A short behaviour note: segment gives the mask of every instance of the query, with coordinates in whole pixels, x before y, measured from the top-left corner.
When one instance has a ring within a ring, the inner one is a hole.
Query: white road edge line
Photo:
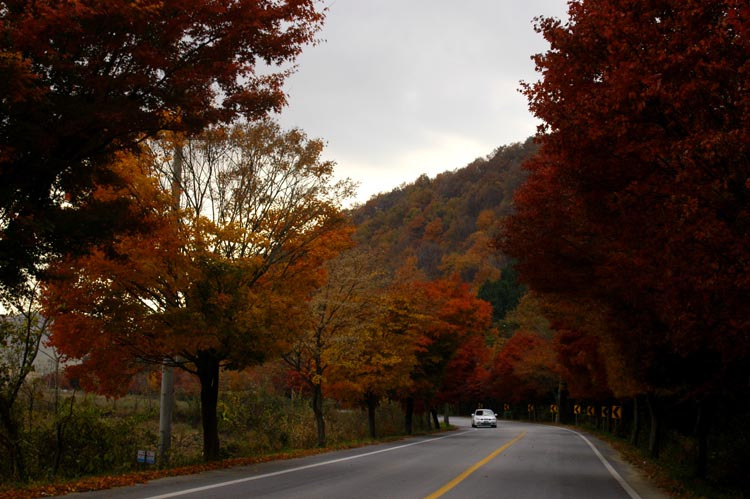
[[[560,428],[569,431],[577,435],[586,442],[605,467],[613,477],[623,488],[630,497],[632,499],[642,499],[642,497],[629,485],[600,452],[583,434],[573,430],[562,428]]]
[[[203,491],[241,483],[285,474],[308,469],[351,460],[400,449],[412,446],[436,441],[440,440],[464,433],[462,430],[442,437],[433,438],[411,443],[347,457],[312,464],[278,471],[265,474],[228,481],[205,486],[148,497],[143,499],[163,499],[180,496]]]

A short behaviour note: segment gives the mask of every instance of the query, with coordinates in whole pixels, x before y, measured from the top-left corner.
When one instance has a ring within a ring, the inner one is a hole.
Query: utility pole
[[[174,403],[174,367],[168,364],[165,358],[165,364],[162,365],[162,369],[160,399],[160,426],[158,450],[159,462],[160,467],[166,465],[169,461],[169,456],[171,445],[172,424]],[[173,209],[178,210],[180,202],[183,154],[181,146],[176,145],[174,151],[174,157],[172,167],[172,180],[171,191],[173,203]]]
[[[169,454],[171,443],[172,420],[174,399],[174,368],[166,364],[162,366],[160,401],[160,433],[158,449],[159,461],[159,465],[163,466],[167,464],[169,460]]]

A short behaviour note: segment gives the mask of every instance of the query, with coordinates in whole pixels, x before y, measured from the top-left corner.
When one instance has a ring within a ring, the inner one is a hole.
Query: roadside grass
[[[0,485],[0,499],[14,499],[44,497],[133,485],[164,477],[196,473],[204,471],[307,456],[407,438],[403,431],[404,416],[399,404],[384,401],[376,413],[379,438],[369,439],[366,412],[356,409],[342,410],[332,405],[326,406],[326,429],[328,445],[324,448],[317,447],[316,428],[309,401],[303,397],[290,398],[269,393],[237,392],[223,392],[219,409],[223,460],[206,463],[202,460],[202,436],[200,428],[200,409],[197,401],[189,397],[179,401],[175,410],[170,464],[162,468],[136,463],[137,448],[155,450],[158,437],[158,404],[140,397],[128,397],[115,401],[89,395],[78,399],[67,418],[67,436],[64,443],[65,455],[57,476],[50,472],[49,453],[54,451],[55,418],[38,407],[32,431],[36,439],[27,443],[35,473],[31,481],[25,484],[7,483]],[[421,418],[415,418],[415,431],[411,436],[430,433]]]
[[[320,448],[292,449],[285,451],[250,457],[227,458],[219,461],[160,469],[136,471],[115,475],[90,476],[75,480],[45,483],[44,481],[16,489],[0,490],[0,499],[29,499],[43,497],[59,496],[74,493],[103,490],[119,487],[129,486],[171,476],[189,475],[213,470],[250,465],[273,461],[288,460],[384,443],[393,442],[416,436],[455,430],[456,426],[450,426],[439,430],[423,431],[416,432],[411,435],[392,435],[374,439],[370,438],[341,443]]]

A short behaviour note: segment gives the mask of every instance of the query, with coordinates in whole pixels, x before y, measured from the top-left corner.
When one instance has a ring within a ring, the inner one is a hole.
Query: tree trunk
[[[405,431],[407,435],[411,435],[413,431],[413,423],[414,405],[414,401],[413,397],[407,397],[406,401],[405,416]]]
[[[661,418],[657,399],[651,394],[647,394],[647,401],[650,418],[649,452],[652,458],[659,458],[660,447]]]
[[[323,415],[323,401],[322,386],[316,383],[313,387],[313,397],[311,403],[315,418],[317,427],[317,443],[318,447],[325,447],[326,445],[325,423]]]
[[[11,407],[7,404],[3,403],[0,409],[0,419],[4,428],[6,433],[3,444],[7,448],[10,457],[11,471],[20,482],[25,482],[27,478],[23,453],[19,432],[19,425],[11,413]]]
[[[633,423],[630,441],[633,446],[637,447],[638,445],[641,429],[641,422],[639,402],[639,396],[637,395],[633,397]]]
[[[28,399],[29,399],[28,413],[29,415],[29,432],[33,431],[33,423],[34,401],[34,394],[32,390],[30,390]]]
[[[203,432],[203,450],[204,460],[210,461],[219,459],[220,442],[219,441],[217,412],[219,381],[219,373],[220,369],[219,362],[211,352],[200,352],[197,359],[196,365],[201,387],[201,412]]]
[[[377,437],[376,427],[375,420],[375,411],[377,406],[378,400],[377,396],[369,392],[366,396],[366,402],[368,413],[368,420],[369,430],[371,438],[376,439]]]
[[[73,417],[73,410],[75,399],[75,391],[70,399],[68,414],[65,416],[60,416],[58,401],[55,402],[55,425],[56,443],[52,475],[56,477],[58,475],[62,458],[64,452],[65,438],[65,430],[67,425]]]
[[[173,414],[174,410],[174,367],[163,365],[162,367],[161,378],[159,416],[159,438],[157,451],[158,457],[158,462],[160,467],[166,467],[169,462],[171,443]]]
[[[695,470],[696,477],[701,478],[705,478],[708,470],[708,440],[711,423],[711,403],[704,401],[699,401],[696,425],[695,431],[698,443]]]
[[[439,423],[437,410],[433,407],[430,408],[430,413],[432,416],[435,429],[438,430],[440,429],[440,423]]]
[[[446,428],[450,425],[449,416],[450,408],[448,403],[444,403],[444,419],[443,421]]]

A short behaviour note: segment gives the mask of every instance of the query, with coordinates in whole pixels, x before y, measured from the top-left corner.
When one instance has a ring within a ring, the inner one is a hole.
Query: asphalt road
[[[590,436],[558,427],[513,422],[499,421],[498,428],[471,429],[468,418],[452,418],[451,423],[461,426],[458,431],[298,459],[266,463],[180,477],[167,478],[136,486],[81,494],[70,494],[67,498],[159,499],[246,498],[250,497],[323,499],[344,498],[509,498],[516,499],[577,498],[595,498],[654,499],[666,497],[641,479],[630,467],[623,463],[609,446]]]

